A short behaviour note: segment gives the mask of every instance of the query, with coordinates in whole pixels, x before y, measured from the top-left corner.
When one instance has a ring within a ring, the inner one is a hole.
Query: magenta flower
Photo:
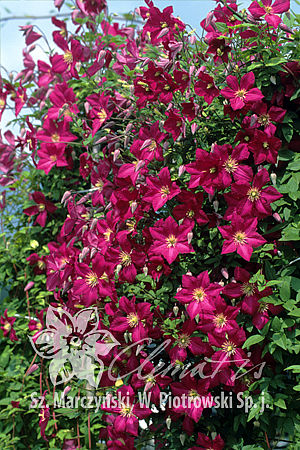
[[[214,300],[219,294],[222,288],[219,284],[215,283],[210,283],[208,271],[204,271],[196,277],[189,275],[183,275],[182,280],[182,289],[174,296],[177,300],[184,304],[188,304],[187,311],[191,319],[193,319],[204,311],[212,311],[214,308]]]
[[[178,110],[172,109],[167,115],[167,119],[164,124],[164,129],[172,135],[174,141],[178,140],[177,139],[184,129],[184,123],[182,117],[178,114],[179,112]]]
[[[77,137],[71,133],[70,133],[69,129],[69,125],[67,121],[60,122],[56,122],[50,119],[46,119],[43,124],[43,128],[37,132],[36,137],[39,140],[46,143],[59,144],[66,144],[73,141],[77,139]]]
[[[40,149],[37,152],[39,159],[37,166],[38,169],[43,170],[47,175],[54,166],[59,167],[64,167],[69,165],[64,155],[65,146],[61,144],[53,144],[47,143],[49,144],[42,144]]]
[[[263,168],[254,176],[252,184],[243,180],[237,183],[232,184],[230,193],[223,195],[229,206],[224,217],[226,219],[230,219],[235,212],[245,217],[256,217],[259,219],[272,215],[271,203],[282,197],[282,195],[275,188],[271,186],[263,188],[264,185],[270,181],[267,170]]]
[[[215,188],[219,188],[222,183],[222,171],[224,170],[223,163],[219,156],[213,152],[208,152],[202,149],[198,148],[196,150],[196,161],[186,165],[186,171],[191,174],[191,178],[189,184],[189,188],[192,189],[197,187],[202,186],[205,191],[213,196]]]
[[[63,117],[65,121],[71,121],[73,120],[72,116],[76,116],[79,112],[79,110],[76,104],[76,99],[75,94],[72,88],[68,87],[67,83],[65,82],[60,84],[55,85],[54,89],[51,93],[49,98],[53,105],[48,111],[48,115],[49,119],[57,120],[59,118]]]
[[[253,250],[253,248],[258,247],[267,241],[260,235],[256,232],[257,226],[257,218],[251,219],[246,219],[236,214],[232,215],[232,221],[230,225],[220,226],[218,228],[222,235],[225,240],[223,246],[221,254],[225,254],[230,253],[237,251],[238,254],[247,261],[251,261],[250,260]]]
[[[226,334],[226,336],[220,335],[213,335],[209,333],[208,334],[210,344],[220,349],[215,352],[211,357],[212,361],[212,367],[217,368],[221,368],[228,367],[232,364],[238,366],[243,366],[247,367],[251,364],[245,353],[241,348],[246,340],[246,336],[244,330],[241,328],[237,328]]]
[[[42,406],[40,410],[39,417],[39,424],[41,436],[45,441],[49,441],[48,440],[45,434],[45,431],[50,418],[50,410],[46,403],[46,401],[45,397],[48,392],[49,391],[45,391],[43,394],[42,399]]]
[[[26,215],[31,216],[37,215],[37,216],[34,223],[38,223],[40,226],[44,227],[46,223],[47,217],[47,213],[54,213],[57,209],[55,205],[51,202],[47,200],[46,201],[45,195],[41,192],[37,191],[30,195],[30,196],[32,200],[37,204],[35,205],[27,208],[23,211]]]
[[[170,265],[176,258],[180,254],[193,252],[194,250],[188,241],[188,234],[191,233],[193,226],[190,221],[185,221],[179,226],[175,220],[170,216],[165,220],[161,219],[157,221],[154,227],[150,227],[149,230],[154,242],[150,249],[155,255],[163,255]]]
[[[241,79],[239,84],[236,76],[229,75],[226,79],[228,86],[222,89],[220,93],[228,100],[229,98],[232,109],[235,110],[241,109],[250,102],[256,102],[260,100],[264,97],[260,90],[252,87],[255,82],[255,77],[253,72],[250,72],[243,75]]]
[[[87,264],[81,263],[76,264],[76,268],[78,279],[74,281],[73,292],[76,296],[80,295],[83,297],[85,306],[89,306],[95,303],[100,298],[104,298],[108,296],[112,296],[114,292],[114,265],[106,261],[102,255],[97,254],[92,261],[92,269]]]
[[[146,359],[141,358],[140,362],[142,366],[142,374],[134,374],[132,378],[131,383],[134,389],[144,388],[144,392],[148,392],[152,402],[155,404],[159,404],[160,400],[160,396],[161,390],[167,387],[172,382],[172,378],[168,376],[157,374],[155,374],[155,365]]]
[[[281,22],[281,18],[276,14],[281,14],[290,10],[290,0],[277,0],[272,4],[272,0],[261,0],[263,6],[262,8],[256,0],[248,8],[251,14],[254,18],[258,19],[264,16],[267,23],[276,29]]]
[[[198,329],[205,333],[210,333],[225,336],[225,334],[239,327],[238,326],[236,320],[235,320],[239,312],[239,307],[228,306],[224,300],[219,296],[214,300],[214,310],[212,311],[209,310],[205,311],[205,310],[200,314],[200,318],[198,326]]]
[[[197,95],[202,96],[209,106],[212,103],[213,99],[219,95],[219,90],[216,88],[213,77],[204,72],[200,72],[198,76],[198,80],[196,82],[194,86],[195,92]]]
[[[135,401],[135,394],[131,386],[123,386],[117,390],[117,397],[118,399],[117,406],[115,406],[113,401],[107,403],[102,406],[102,410],[112,413],[117,414],[113,424],[114,429],[119,433],[125,432],[130,434],[136,436],[138,435],[138,431],[139,419],[145,419],[151,414],[151,410],[145,406]]]
[[[205,407],[204,403],[207,402],[207,407],[210,407],[214,405],[214,403],[210,393],[207,392],[209,385],[209,380],[205,379],[197,380],[190,375],[186,373],[181,382],[175,382],[171,384],[171,388],[173,395],[181,399],[181,404],[177,407],[173,406],[173,409],[176,413],[185,414],[190,417],[193,421],[197,423],[202,415],[203,410]]]
[[[217,435],[212,441],[209,437],[202,433],[198,433],[198,437],[196,443],[199,446],[195,446],[187,450],[209,449],[207,450],[222,450],[224,447],[224,442],[220,435]],[[235,6],[234,3],[233,6]]]
[[[170,358],[173,363],[176,363],[176,361],[185,361],[188,355],[187,349],[194,355],[204,355],[209,356],[211,353],[211,348],[209,344],[203,342],[199,336],[192,336],[197,330],[197,324],[192,320],[189,319],[179,326],[178,334],[176,338],[173,343],[176,345],[172,347],[169,352]],[[170,337],[167,335],[168,339]]]
[[[159,178],[149,176],[146,180],[147,180],[148,189],[143,199],[147,202],[151,203],[153,207],[154,211],[156,211],[162,207],[166,202],[174,197],[180,193],[180,189],[175,182],[172,182],[170,176],[169,169],[166,167],[159,172],[158,176]]]
[[[172,213],[175,219],[179,221],[180,219],[184,219],[189,220],[192,222],[196,221],[200,226],[208,222],[208,218],[205,212],[201,209],[203,201],[203,193],[199,192],[195,194],[193,192],[182,190],[177,197],[178,201],[183,202],[180,204],[175,206]]]
[[[13,342],[18,340],[16,333],[13,327],[13,325],[16,320],[16,318],[14,317],[8,317],[7,312],[7,308],[4,312],[4,316],[1,316],[0,319],[1,328],[3,332],[3,336],[5,337],[9,336],[9,339]]]
[[[153,314],[149,312],[151,304],[146,302],[140,303],[135,304],[135,297],[133,297],[131,301],[125,297],[121,297],[119,301],[119,307],[117,315],[113,320],[110,326],[110,330],[123,333],[127,330],[132,333],[132,342],[139,342],[147,337],[149,333],[150,328],[152,324],[152,318]]]
[[[279,151],[282,143],[280,139],[274,136],[274,134],[276,129],[273,125],[268,127],[265,131],[258,130],[256,129],[254,133],[254,138],[250,141],[249,146],[250,151],[253,152],[254,160],[256,165],[260,164],[266,161],[273,164],[277,163],[278,150]]]
[[[269,316],[268,311],[275,315],[281,312],[282,308],[280,305],[276,306],[272,304],[265,301],[259,300],[264,297],[264,294],[259,293],[259,296],[253,296],[249,297],[245,296],[242,302],[241,307],[241,311],[252,316],[252,322],[255,327],[260,330],[266,325],[270,319]]]
[[[108,250],[105,256],[107,260],[113,263],[119,270],[119,282],[134,282],[137,274],[137,269],[143,267],[145,260],[145,256],[140,247],[138,247],[134,241],[127,238],[127,233],[121,232],[118,236],[118,241],[120,245],[116,248],[111,246]]]

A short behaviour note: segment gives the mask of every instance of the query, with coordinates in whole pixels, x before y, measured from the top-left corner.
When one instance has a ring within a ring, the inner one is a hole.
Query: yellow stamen
[[[90,273],[86,275],[85,280],[86,278],[86,283],[91,287],[93,288],[97,286],[99,282],[99,280],[97,274],[95,272],[91,271]]]

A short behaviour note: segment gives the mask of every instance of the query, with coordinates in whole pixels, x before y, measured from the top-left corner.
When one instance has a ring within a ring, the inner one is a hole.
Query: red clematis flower
[[[37,168],[44,171],[47,175],[54,166],[59,167],[64,167],[69,165],[64,154],[65,146],[62,144],[47,144],[42,144],[41,148],[37,152],[38,157],[40,158],[37,165]]]
[[[186,221],[179,226],[175,220],[170,216],[165,220],[161,219],[157,221],[154,227],[150,227],[149,230],[154,242],[150,249],[151,252],[158,255],[163,255],[170,265],[176,258],[180,254],[193,252],[194,250],[188,241],[188,234],[191,233],[193,226],[190,221]]]
[[[50,410],[46,403],[46,401],[45,397],[48,391],[44,391],[44,392],[42,396],[42,406],[40,410],[39,417],[40,417],[39,422],[40,432],[42,437],[45,441],[49,441],[48,440],[45,434],[45,431],[50,418]]]
[[[259,295],[255,296],[247,297],[246,295],[242,302],[241,307],[241,311],[252,316],[252,322],[255,327],[260,330],[266,325],[270,319],[269,316],[268,311],[275,315],[279,314],[283,309],[280,305],[276,306],[266,301],[262,301],[259,299],[264,298],[265,294],[260,293],[259,291]]]
[[[209,45],[206,53],[209,54],[213,54],[213,58],[216,65],[217,64],[228,63],[228,55],[231,50],[230,46],[226,43],[225,39],[221,39],[221,35],[222,34],[213,32],[210,37],[208,43]]]
[[[149,31],[152,45],[158,44],[162,40],[167,42],[175,38],[173,37],[186,28],[183,22],[173,16],[173,7],[171,6],[166,7],[162,12],[158,8],[151,5],[150,8],[141,7],[140,10],[142,17],[148,19],[146,23],[143,28],[143,36],[146,36],[146,33]]]
[[[174,197],[180,193],[180,189],[175,182],[172,182],[171,179],[169,169],[166,167],[160,171],[158,175],[158,179],[150,176],[146,178],[148,189],[143,199],[143,200],[152,204],[154,211],[156,211],[162,207],[166,202]]]
[[[35,313],[36,318],[29,321],[28,326],[29,330],[32,331],[38,330],[39,332],[45,325],[43,317],[44,311],[45,310],[42,310],[39,312],[36,311],[36,315]],[[39,320],[36,320],[37,319]]]
[[[46,223],[47,217],[47,213],[54,213],[57,209],[55,205],[51,202],[47,200],[46,201],[45,195],[41,192],[37,191],[30,195],[30,196],[32,200],[37,204],[35,205],[27,208],[23,211],[26,215],[31,216],[37,215],[37,216],[34,223],[38,223],[40,226],[44,227]]]
[[[177,397],[181,400],[181,404],[177,407],[173,406],[174,411],[181,414],[185,414],[190,417],[193,421],[197,423],[202,415],[203,410],[206,406],[211,408],[214,404],[211,394],[207,392],[209,385],[209,380],[207,379],[197,380],[190,375],[186,374],[185,375],[181,382],[175,382],[171,384],[171,388],[173,395]]]
[[[108,402],[102,406],[102,410],[112,413],[117,414],[117,416],[114,421],[113,424],[114,429],[119,433],[126,432],[137,437],[138,433],[139,420],[147,418],[151,414],[151,410],[145,406],[135,401],[135,394],[131,386],[123,386],[117,390],[117,400],[118,398],[117,406],[114,406],[114,401]]]
[[[189,349],[193,355],[204,355],[209,356],[211,353],[211,348],[208,343],[204,343],[200,337],[196,336],[192,336],[197,329],[197,324],[192,320],[188,320],[183,323],[182,327],[180,324],[177,337],[172,344],[176,344],[169,351],[170,358],[172,363],[176,363],[176,361],[185,361],[187,357],[187,349]],[[169,335],[166,336],[169,338]]]
[[[249,72],[242,76],[239,85],[237,77],[230,75],[226,78],[226,80],[228,87],[223,88],[220,93],[226,98],[230,100],[230,103],[233,110],[237,110],[241,109],[250,102],[256,102],[260,100],[264,97],[260,90],[256,88],[252,88],[255,82],[255,77],[253,72]]]
[[[219,90],[216,88],[213,77],[212,77],[206,73],[201,71],[198,75],[198,79],[195,84],[194,86],[195,92],[196,94],[203,97],[205,102],[207,102],[209,106],[212,103],[213,99],[219,95]]]
[[[251,184],[245,180],[232,184],[230,193],[223,195],[229,206],[224,217],[226,219],[230,219],[235,212],[240,214],[245,217],[256,217],[259,219],[272,215],[271,203],[282,197],[282,195],[275,188],[271,186],[263,188],[264,185],[270,181],[269,175],[266,169],[263,168],[255,175]],[[252,171],[249,171],[250,176]]]
[[[108,108],[109,100],[110,102],[110,97],[108,97],[103,94],[100,95],[96,94],[92,94],[86,98],[87,102],[93,107],[89,112],[89,116],[92,120],[92,135],[93,137],[103,124],[111,117],[112,113]]]
[[[45,273],[46,269],[46,256],[41,256],[41,257],[37,254],[35,253],[33,253],[28,257],[26,259],[31,266],[35,266],[33,268],[33,270],[36,275],[40,274]]]
[[[205,333],[209,332],[210,333],[218,335],[223,335],[239,327],[238,326],[236,320],[235,320],[239,312],[239,308],[227,305],[223,299],[219,296],[214,299],[214,311],[204,310],[200,313],[198,329]]]
[[[276,122],[281,123],[285,116],[286,112],[287,111],[279,107],[271,106],[269,110],[267,104],[261,101],[251,106],[252,111],[255,113],[256,125],[257,127],[262,126],[264,127],[264,131],[268,130],[273,121]],[[252,120],[253,115],[250,119]]]
[[[187,311],[191,319],[194,319],[199,313],[199,315],[204,311],[212,311],[214,308],[214,300],[219,294],[222,288],[219,284],[215,283],[210,283],[208,271],[204,271],[196,277],[189,275],[183,275],[182,280],[182,288],[175,296],[175,298],[184,304],[188,304]]]
[[[140,363],[142,367],[142,375],[134,374],[132,378],[131,383],[134,389],[144,388],[144,392],[148,392],[151,400],[155,404],[159,404],[160,400],[160,396],[161,390],[169,386],[172,381],[171,377],[158,374],[155,374],[155,365],[146,359],[141,359]]]
[[[54,38],[56,44],[64,51],[63,55],[56,54],[51,57],[52,67],[53,72],[61,74],[68,72],[77,79],[78,75],[76,68],[76,63],[84,60],[86,56],[85,54],[87,49],[82,46],[78,40],[72,38],[69,43],[61,34],[57,34]]]
[[[277,161],[277,155],[282,143],[280,139],[274,136],[276,128],[272,123],[265,131],[255,130],[253,139],[249,145],[249,149],[253,152],[254,160],[255,164],[260,164],[266,161],[276,165]]]
[[[267,23],[276,29],[281,22],[281,18],[276,14],[281,14],[290,10],[290,0],[277,0],[272,4],[272,0],[262,0],[263,7],[259,5],[258,1],[255,1],[250,5],[248,9],[254,18],[258,19],[264,16]]]
[[[72,88],[69,88],[66,82],[59,84],[55,85],[54,89],[51,93],[49,98],[53,105],[48,111],[47,115],[49,119],[56,120],[63,117],[65,121],[73,121],[72,115],[75,116],[80,112],[76,104],[76,99],[75,94]]]
[[[43,124],[43,128],[37,132],[36,137],[39,140],[46,143],[61,144],[66,144],[70,142],[74,141],[78,138],[70,132],[69,129],[69,125],[67,121],[60,122],[56,122],[47,118]]]
[[[106,261],[102,255],[97,254],[92,261],[92,269],[87,264],[79,263],[76,266],[76,272],[81,277],[74,281],[73,289],[74,295],[82,295],[84,298],[84,303],[87,307],[93,304],[100,298],[103,298],[107,296],[112,296],[114,293],[114,265]]]
[[[112,247],[108,250],[105,256],[107,260],[113,263],[117,268],[119,272],[119,282],[128,282],[132,283],[136,278],[137,273],[137,269],[143,267],[145,260],[145,256],[143,251],[141,247],[137,245],[134,241],[127,238],[127,234],[121,231],[117,236],[117,240],[119,244],[118,248]]]
[[[174,109],[167,114],[168,118],[165,122],[164,125],[164,129],[171,134],[174,140],[175,142],[179,136],[184,130],[184,123],[182,118],[179,114],[178,115],[179,111]]]
[[[200,226],[208,222],[208,218],[204,211],[201,209],[203,201],[203,193],[198,193],[194,194],[190,191],[182,190],[177,198],[183,204],[176,205],[172,212],[175,219],[179,221],[180,219],[184,219],[192,221],[196,220],[196,221]]]
[[[267,241],[260,235],[256,232],[257,226],[257,218],[251,219],[246,219],[242,217],[235,213],[232,217],[232,221],[230,225],[220,226],[218,228],[222,235],[225,240],[223,246],[221,254],[225,254],[230,253],[237,251],[238,254],[247,261],[249,261],[253,252],[253,248],[258,247]]]
[[[223,449],[225,444],[223,440],[220,435],[217,435],[212,441],[209,437],[202,433],[198,433],[198,437],[196,442],[197,446],[193,446],[187,450],[201,450],[205,449],[212,450],[221,450]]]
[[[247,367],[252,365],[244,351],[241,348],[246,340],[246,336],[244,330],[241,328],[237,328],[226,334],[226,336],[220,335],[213,335],[209,333],[208,334],[210,344],[218,348],[221,348],[221,350],[217,350],[211,357],[212,361],[212,368],[221,368],[228,367],[232,364],[239,366]]]
[[[268,287],[259,292],[256,284],[250,282],[251,274],[246,270],[240,267],[236,267],[234,271],[234,281],[228,284],[223,288],[222,293],[231,298],[236,298],[244,296],[245,299],[249,299],[251,304],[253,299],[259,299],[271,295],[272,289]]]
[[[224,170],[223,163],[218,154],[216,154],[213,152],[208,152],[202,149],[198,148],[196,151],[196,161],[186,165],[186,171],[191,174],[191,178],[189,184],[189,188],[192,189],[198,187],[200,184],[206,192],[212,195],[215,189],[222,186],[222,177],[223,179],[222,171]]]
[[[149,261],[147,265],[148,271],[151,276],[154,280],[159,280],[162,274],[166,275],[166,276],[170,274],[171,270],[169,266],[162,257],[153,255],[149,256]]]
[[[3,332],[3,335],[4,337],[9,336],[9,338],[12,342],[17,341],[19,340],[13,327],[13,325],[16,320],[16,318],[14,317],[8,317],[7,312],[7,308],[4,312],[4,316],[1,316],[0,319],[1,328]]]
[[[119,306],[118,310],[117,315],[113,320],[110,326],[111,331],[120,332],[124,333],[127,330],[132,332],[132,338],[133,342],[139,342],[147,337],[149,333],[150,328],[152,324],[152,319],[153,315],[150,311],[151,304],[146,302],[140,303],[135,304],[135,297],[133,297],[131,301],[125,297],[121,297],[119,301]],[[124,316],[123,314],[127,314]]]

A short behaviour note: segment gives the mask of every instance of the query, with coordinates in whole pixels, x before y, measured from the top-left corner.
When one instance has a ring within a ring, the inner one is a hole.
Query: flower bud
[[[122,268],[122,264],[118,264],[116,267],[115,273],[117,274],[115,275],[118,275]]]
[[[30,369],[26,372],[25,376],[27,376],[34,372],[35,371],[39,368],[39,365],[37,364],[33,364]]]
[[[69,191],[66,191],[63,195],[62,200],[61,198],[61,203],[64,204],[69,200],[72,195],[73,194]]]
[[[94,230],[97,225],[98,221],[99,220],[95,218],[94,220],[93,218],[90,228],[92,230]]]
[[[90,252],[90,254],[91,260],[97,252],[97,249],[96,248],[92,248]]]
[[[186,435],[184,434],[180,434],[180,436],[179,436],[181,444],[184,445],[184,443],[186,439]]]
[[[173,312],[175,316],[177,316],[179,311],[179,308],[176,304],[173,308]]]
[[[270,179],[271,179],[273,185],[276,186],[277,177],[276,173],[272,172],[270,175]]]
[[[169,415],[166,419],[166,425],[168,430],[170,430],[171,423],[172,421]]]
[[[116,149],[113,154],[113,161],[115,162],[118,158],[120,154],[120,150]]]
[[[185,171],[185,166],[183,165],[181,165],[178,170],[178,176],[180,177]]]
[[[71,386],[66,386],[66,387],[63,392],[62,395],[63,397],[71,391]]]
[[[169,28],[167,27],[165,28],[163,28],[158,35],[157,38],[158,39],[162,38],[164,36],[169,33]]]
[[[224,278],[228,280],[229,276],[229,274],[227,268],[222,268],[221,270],[221,274],[222,274]]]
[[[194,34],[190,36],[189,39],[191,45],[194,45],[196,41],[196,38]]]
[[[282,223],[282,220],[279,214],[278,213],[274,213],[273,216],[273,217],[277,222]]]
[[[34,285],[35,283],[33,281],[29,281],[31,282],[28,282],[24,289],[25,293],[26,292],[31,289]]]
[[[199,127],[197,123],[193,123],[191,126],[191,131],[193,135],[194,135],[196,131],[197,131]]]

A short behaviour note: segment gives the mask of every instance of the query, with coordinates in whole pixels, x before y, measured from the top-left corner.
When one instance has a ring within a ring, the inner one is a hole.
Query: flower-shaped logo
[[[108,354],[114,346],[120,344],[108,330],[98,330],[99,318],[96,308],[87,308],[80,311],[73,316],[63,309],[49,306],[47,311],[46,320],[46,328],[42,330],[30,338],[31,344],[38,355],[42,358],[51,359],[49,370],[51,380],[54,385],[58,385],[66,382],[74,376],[78,378],[87,380],[90,385],[96,388],[100,381],[103,371],[104,365],[100,357]]]

